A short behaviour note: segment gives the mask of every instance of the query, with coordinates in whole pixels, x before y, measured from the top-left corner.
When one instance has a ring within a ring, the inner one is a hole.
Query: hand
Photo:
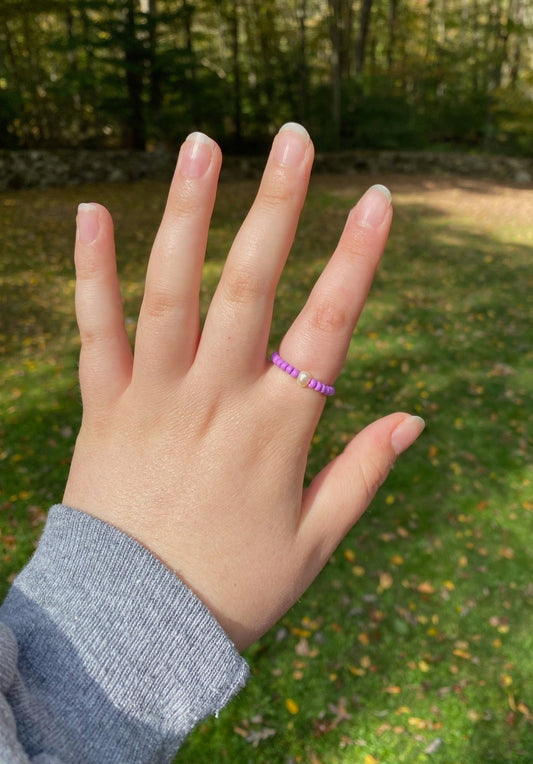
[[[305,197],[314,151],[305,129],[291,123],[276,136],[256,200],[235,239],[201,333],[199,321],[199,291],[204,254],[221,161],[219,146],[205,136],[193,133],[182,145],[162,222],[149,259],[144,298],[139,318],[134,357],[125,331],[115,262],[112,220],[107,210],[98,204],[80,205],[75,255],[77,276],[76,309],[81,338],[80,379],[83,402],[83,416],[63,503],[109,522],[137,539],[179,575],[216,616],[239,650],[248,646],[280,618],[311,583],[347,531],[363,513],[397,457],[421,433],[423,421],[400,412],[374,422],[355,437],[341,455],[323,469],[305,491],[303,485],[308,449],[326,397],[299,384],[265,359],[275,290],[290,248]],[[310,370],[316,378],[332,385],[339,372],[387,238],[392,216],[390,196],[384,187],[372,187],[350,213],[333,256],[281,344],[280,354],[297,368]]]

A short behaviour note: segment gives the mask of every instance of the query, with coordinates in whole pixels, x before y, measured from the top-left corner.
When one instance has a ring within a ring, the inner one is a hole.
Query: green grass
[[[397,210],[391,240],[368,305],[352,343],[346,367],[316,435],[309,461],[309,478],[368,421],[396,409],[422,414],[428,423],[422,439],[398,463],[367,514],[351,532],[309,591],[273,631],[247,652],[253,674],[247,689],[215,719],[207,720],[190,736],[177,760],[188,762],[355,764],[533,762],[533,528],[532,399],[533,191],[478,182],[390,178]],[[76,204],[93,199],[108,204],[115,218],[126,315],[132,332],[142,289],[146,257],[164,202],[165,186],[146,181],[133,184],[0,194],[2,304],[0,314],[1,374],[0,397],[0,551],[3,590],[31,553],[49,504],[60,500],[80,415],[80,398],[76,378],[78,343],[73,312],[73,273],[71,258]],[[271,345],[275,347],[330,254],[349,207],[373,178],[314,178],[299,234],[279,290]],[[219,197],[210,241],[203,297],[205,307],[219,275],[227,247],[252,197],[253,183],[227,183]]]

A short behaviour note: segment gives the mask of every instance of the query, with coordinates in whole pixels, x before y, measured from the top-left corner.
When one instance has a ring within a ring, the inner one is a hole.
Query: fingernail
[[[98,234],[99,228],[99,211],[95,204],[88,203],[82,203],[78,205],[77,224],[78,240],[82,243],[89,244],[95,240]]]
[[[214,141],[206,135],[200,132],[194,132],[189,135],[182,146],[179,157],[179,171],[184,177],[192,179],[202,177],[210,166],[213,152]]]
[[[283,125],[280,129],[274,141],[273,149],[272,153],[274,161],[283,166],[288,167],[296,167],[302,162],[306,154],[310,139],[309,134],[305,128],[297,123],[290,122]]]
[[[356,207],[359,224],[373,228],[378,228],[385,218],[391,205],[392,197],[388,188],[380,184],[377,184],[368,189],[359,202]]]
[[[397,455],[403,452],[413,444],[425,428],[425,422],[420,416],[409,416],[402,421],[394,430],[391,435],[391,445]]]

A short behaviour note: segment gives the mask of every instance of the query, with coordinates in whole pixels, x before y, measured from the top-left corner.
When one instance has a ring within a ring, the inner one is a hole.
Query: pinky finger
[[[80,368],[80,384],[86,413],[104,413],[124,390],[131,378],[132,362],[132,352],[125,329],[116,265],[113,226],[111,215],[102,205],[81,203],[78,209],[75,254],[76,278],[76,312],[81,341]]]

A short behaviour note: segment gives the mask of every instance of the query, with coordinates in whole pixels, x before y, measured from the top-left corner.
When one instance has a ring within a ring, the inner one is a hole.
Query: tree
[[[362,0],[361,5],[359,28],[359,32],[356,49],[355,62],[355,70],[356,74],[361,74],[363,70],[365,61],[366,48],[370,25],[370,21],[372,5],[372,0]],[[389,42],[391,45],[391,53],[393,41],[389,37]],[[391,2],[395,4],[396,0],[391,0]]]
[[[139,37],[137,15],[137,0],[125,0],[123,32],[123,43],[125,74],[128,104],[128,121],[123,128],[130,137],[126,141],[135,149],[142,150],[146,149],[146,130],[143,100],[144,88],[144,69],[146,53],[143,43]]]
[[[396,146],[456,143],[526,151],[533,143],[528,119],[533,105],[533,11],[529,0],[188,0],[3,0],[0,18],[0,144],[14,146],[81,145],[122,145],[141,149],[155,141],[174,142],[192,129],[204,129],[234,148],[260,146],[283,120],[296,118],[307,122],[320,146]]]

